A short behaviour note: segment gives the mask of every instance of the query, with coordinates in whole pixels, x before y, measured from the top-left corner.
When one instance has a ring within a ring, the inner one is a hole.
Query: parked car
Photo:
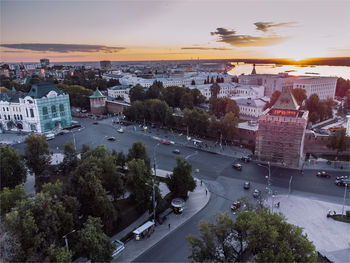
[[[250,190],[250,183],[251,182],[248,181],[244,182],[244,187],[243,185],[244,189],[248,190],[249,188]]]
[[[330,174],[324,171],[319,171],[316,175],[316,176],[320,177],[324,177],[329,178],[332,176]]]
[[[241,159],[241,161],[248,162],[252,161],[250,160],[252,159],[248,156],[242,156]]]
[[[261,191],[257,189],[255,189],[253,193],[253,197],[255,198],[259,198],[261,195]]]
[[[162,144],[166,145],[170,145],[172,143],[170,141],[164,140],[163,139]]]
[[[241,203],[238,201],[234,201],[236,202],[232,203],[231,208],[231,210],[235,211],[234,212],[238,210],[241,206]]]
[[[47,133],[49,134],[46,134],[46,140],[51,140],[55,138],[55,134],[51,133]]]
[[[336,185],[339,186],[346,186],[344,185],[350,186],[350,179],[336,179],[335,182]]]
[[[108,137],[107,140],[112,141],[116,141],[116,138],[114,137]]]
[[[94,125],[98,125],[100,123],[96,122],[93,122]]]
[[[172,152],[176,154],[180,154],[180,150],[178,149],[174,149]]]
[[[119,133],[124,133],[124,132],[123,128],[121,128],[117,130]]]
[[[242,165],[238,163],[234,163],[233,165],[232,163],[232,167],[239,171],[243,170],[242,169]]]

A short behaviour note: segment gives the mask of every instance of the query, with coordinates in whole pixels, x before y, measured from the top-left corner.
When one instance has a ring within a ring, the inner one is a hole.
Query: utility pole
[[[157,167],[156,166],[156,149],[158,145],[159,147],[159,143],[157,143],[154,148],[153,159],[154,157],[154,175],[152,179],[153,187],[153,212],[154,224],[156,221],[156,207],[155,190],[155,185],[156,171]]]
[[[69,248],[67,236],[70,234],[75,232],[76,230],[75,229],[73,230],[69,233],[63,236],[62,238],[66,239],[65,240],[66,250],[69,251]]]
[[[347,189],[348,184],[346,182],[345,185],[344,196],[342,210],[342,214],[344,217],[344,209],[346,197]]]

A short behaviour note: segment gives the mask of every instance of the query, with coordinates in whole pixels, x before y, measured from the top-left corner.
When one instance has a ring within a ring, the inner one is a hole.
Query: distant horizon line
[[[49,59],[51,63],[99,63],[100,61],[121,62],[154,62],[177,61],[215,61],[240,62],[249,61],[253,64],[255,60],[257,64],[269,62],[273,63],[273,60],[275,63],[282,62],[294,62],[297,64],[304,63],[308,61],[313,62],[317,61],[332,60],[348,60],[348,65],[342,65],[345,66],[350,66],[350,57],[346,56],[340,56],[338,57],[315,57],[298,60],[293,59],[289,58],[228,58],[223,59],[219,58],[215,59],[164,59],[153,60],[151,59],[139,60],[110,60],[106,59],[98,60],[89,60],[83,61],[85,60],[75,61],[58,61],[52,60],[48,57],[43,57],[42,59]],[[40,59],[38,61],[31,61],[27,62],[19,61],[1,61],[2,64],[28,63],[40,63]]]

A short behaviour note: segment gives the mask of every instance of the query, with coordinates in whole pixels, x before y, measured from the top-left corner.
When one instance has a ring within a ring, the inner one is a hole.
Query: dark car
[[[320,177],[324,177],[329,178],[332,176],[330,174],[324,171],[319,171],[316,175],[316,176]]]
[[[235,211],[234,212],[238,210],[241,206],[241,203],[238,201],[234,201],[236,202],[232,203],[231,208],[231,210]]]
[[[174,149],[172,152],[175,154],[180,154],[180,150],[178,149]]]
[[[248,181],[244,182],[244,187],[243,185],[244,189],[248,190],[249,188],[250,190],[250,183],[251,182]]]
[[[234,163],[233,165],[232,163],[232,168],[234,168],[239,171],[243,170],[242,169],[242,165],[238,163]]]
[[[252,159],[248,156],[242,156],[241,159],[241,161],[246,162],[250,162],[251,160]]]
[[[261,191],[257,189],[255,189],[253,193],[253,197],[255,198],[259,198],[261,195]]]
[[[96,122],[93,122],[94,125],[98,125],[100,123]]]
[[[116,138],[114,137],[108,137],[107,140],[112,141],[116,141]]]

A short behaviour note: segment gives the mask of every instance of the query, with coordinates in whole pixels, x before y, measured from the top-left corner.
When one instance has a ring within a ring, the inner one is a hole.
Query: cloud
[[[257,30],[259,30],[263,32],[267,32],[271,27],[289,27],[294,26],[298,23],[294,22],[285,22],[281,23],[265,22],[257,22],[253,24],[255,25]]]
[[[95,52],[112,53],[116,53],[126,48],[122,47],[113,47],[101,45],[96,45],[74,44],[54,44],[32,43],[22,43],[20,44],[0,44],[1,48],[2,47],[13,49],[27,50],[43,52],[57,52],[61,53],[78,52],[83,52],[90,53]]]
[[[199,47],[183,47],[180,49],[185,50],[231,50],[233,49],[222,47],[203,47],[197,46]]]
[[[230,46],[245,47],[267,46],[276,44],[286,40],[289,37],[275,36],[277,35],[266,37],[260,37],[248,35],[238,35],[235,30],[230,30],[223,28],[217,28],[215,32],[212,32],[209,34],[218,36],[218,38],[217,42],[222,42],[232,45]]]

